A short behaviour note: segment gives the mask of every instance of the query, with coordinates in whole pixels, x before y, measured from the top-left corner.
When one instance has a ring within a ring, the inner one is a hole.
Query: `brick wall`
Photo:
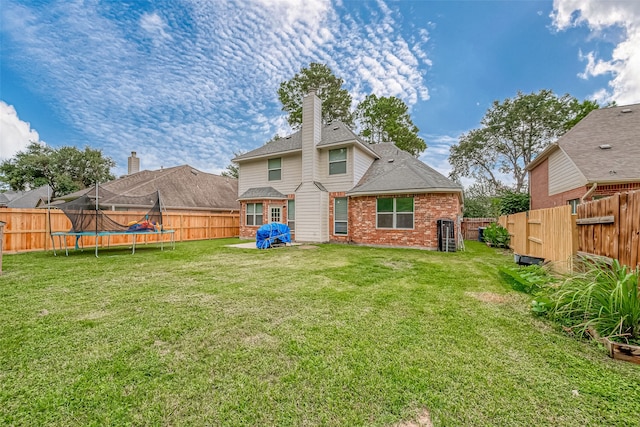
[[[350,198],[349,203],[349,236],[351,242],[361,244],[392,246],[417,247],[431,249],[437,249],[437,220],[442,218],[455,220],[460,211],[460,203],[457,195],[452,193],[435,193],[431,194],[402,195],[397,197],[414,196],[414,229],[410,230],[404,229],[376,229],[376,196]]]
[[[256,199],[256,200],[241,201],[240,218],[240,228],[239,237],[242,239],[255,239],[257,229],[261,226],[246,226],[246,209],[247,203],[263,203],[263,224],[271,223],[270,212],[270,207],[281,207],[281,213],[280,222],[286,224],[287,222],[287,200]],[[293,239],[293,232],[292,237]]]
[[[627,192],[636,190],[640,189],[640,181],[633,183],[618,184],[602,185],[598,185],[593,195],[597,197],[600,196],[610,196],[617,193],[622,192]]]
[[[549,187],[548,164],[548,159],[545,159],[544,161],[537,165],[534,169],[529,172],[529,182],[531,202],[531,210],[552,207],[548,205],[549,201],[548,189]]]

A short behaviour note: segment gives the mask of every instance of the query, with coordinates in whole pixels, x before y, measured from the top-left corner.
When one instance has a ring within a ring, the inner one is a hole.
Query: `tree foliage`
[[[526,94],[519,92],[513,99],[508,98],[501,102],[495,101],[485,114],[481,122],[481,127],[462,135],[458,144],[451,146],[449,161],[453,167],[450,176],[455,179],[462,177],[487,180],[497,188],[505,186],[504,181],[506,176],[514,182],[514,191],[519,193],[527,190],[527,174],[524,168],[548,145],[553,142],[573,126],[591,110],[598,108],[597,103],[590,101],[580,102],[567,94],[559,97],[550,90],[542,90],[536,93]]]
[[[308,68],[304,68],[291,79],[281,83],[278,92],[279,99],[282,104],[282,110],[288,113],[288,122],[292,128],[299,129],[302,123],[302,111],[303,97],[313,89],[322,102],[322,117],[324,124],[334,120],[339,120],[348,125],[353,125],[353,115],[350,109],[352,101],[351,96],[347,90],[342,88],[344,81],[334,75],[330,68],[326,64],[311,63]]]
[[[21,191],[32,189],[48,184],[51,188],[54,198],[91,186],[97,182],[104,182],[114,179],[114,175],[109,171],[116,164],[111,158],[103,156],[101,150],[97,150],[87,147],[82,151],[75,147],[64,146],[57,149],[32,141],[25,151],[19,152],[11,159],[3,161],[0,165],[0,180],[8,185],[12,190]]]
[[[397,97],[380,97],[370,94],[356,107],[356,116],[360,124],[361,129],[360,133],[364,140],[370,143],[393,142],[400,148],[410,153],[416,157],[427,148],[425,141],[417,135],[419,130],[412,121],[406,104]]]
[[[499,215],[509,215],[521,212],[525,212],[529,210],[530,204],[530,195],[527,193],[520,193],[508,190],[504,192],[501,196],[499,200]]]

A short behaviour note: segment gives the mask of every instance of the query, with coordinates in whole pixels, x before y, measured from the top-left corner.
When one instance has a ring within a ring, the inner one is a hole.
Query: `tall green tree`
[[[449,161],[453,168],[450,177],[455,178],[464,177],[487,180],[497,188],[504,187],[507,178],[513,182],[513,190],[517,193],[527,192],[527,174],[524,168],[530,162],[547,146],[558,138],[594,109],[598,108],[597,104],[591,101],[581,102],[567,94],[559,97],[550,90],[542,90],[536,93],[526,94],[519,92],[513,99],[508,98],[501,102],[495,101],[485,114],[481,122],[481,127],[462,135],[457,145],[451,146]]]
[[[281,83],[278,92],[279,99],[282,104],[282,110],[288,113],[288,122],[292,128],[299,129],[302,123],[302,111],[303,97],[315,88],[317,96],[322,100],[322,117],[324,124],[334,120],[339,120],[350,126],[353,126],[353,115],[350,109],[352,101],[351,96],[347,90],[342,88],[344,81],[334,75],[328,65],[317,63],[311,63],[308,68],[304,68],[291,79]]]
[[[87,147],[83,150],[73,147],[66,146],[55,149],[49,146],[36,142],[31,142],[25,151],[19,152],[11,159],[6,160],[0,163],[0,181],[8,185],[12,190],[21,191],[32,189],[48,184],[51,188],[54,198],[91,186],[97,182],[104,182],[114,179],[114,175],[110,171],[116,164],[111,158],[103,156],[102,151]]]
[[[397,97],[380,97],[370,94],[356,107],[356,115],[361,128],[361,136],[370,143],[393,142],[397,146],[416,157],[427,148],[425,141],[417,135],[419,130],[412,121],[406,104]]]

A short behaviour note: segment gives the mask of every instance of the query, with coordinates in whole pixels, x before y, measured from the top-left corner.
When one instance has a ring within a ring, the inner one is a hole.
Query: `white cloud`
[[[20,120],[14,107],[0,100],[0,161],[9,159],[19,152],[25,150],[31,141],[39,142],[39,135],[37,131],[31,128],[29,123]]]
[[[140,20],[140,24],[141,28],[147,32],[149,36],[153,39],[153,43],[157,45],[165,41],[171,40],[173,38],[165,31],[168,27],[165,21],[159,14],[155,12],[153,13],[145,13],[141,16]]]
[[[622,40],[617,41],[610,58],[604,59],[599,57],[597,52],[580,53],[580,57],[587,61],[584,72],[578,75],[582,78],[588,78],[594,76],[611,75],[608,90],[600,90],[593,94],[593,98],[602,102],[615,101],[620,105],[640,102],[640,1],[561,0],[554,0],[554,10],[552,14],[553,24],[558,30],[564,30],[582,25],[586,25],[593,33],[592,37],[597,38],[602,36],[606,30],[617,29],[622,30]]]
[[[277,87],[311,62],[325,63],[341,78],[356,100],[371,92],[381,96],[398,96],[410,106],[429,97],[424,75],[431,64],[426,52],[427,30],[416,29],[417,38],[406,40],[402,35],[402,18],[391,3],[357,3],[357,9],[366,8],[369,14],[350,13],[353,4],[320,0],[301,1],[295,0],[181,0],[141,14],[118,2],[109,3],[109,7],[93,2],[52,1],[46,8],[28,6],[5,0],[2,8],[3,27],[13,51],[21,53],[7,58],[32,85],[31,90],[57,102],[54,108],[63,121],[72,123],[76,130],[118,163],[117,174],[125,172],[126,158],[132,150],[138,152],[144,169],[188,163],[204,172],[224,169],[235,151],[256,148],[277,133],[283,135],[289,132],[277,99]]]

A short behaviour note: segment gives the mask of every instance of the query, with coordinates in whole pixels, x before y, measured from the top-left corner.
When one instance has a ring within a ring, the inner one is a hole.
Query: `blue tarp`
[[[277,223],[272,223],[261,226],[256,233],[256,246],[260,249],[266,249],[276,244],[282,244],[291,243],[291,236],[289,227],[285,224]]]

